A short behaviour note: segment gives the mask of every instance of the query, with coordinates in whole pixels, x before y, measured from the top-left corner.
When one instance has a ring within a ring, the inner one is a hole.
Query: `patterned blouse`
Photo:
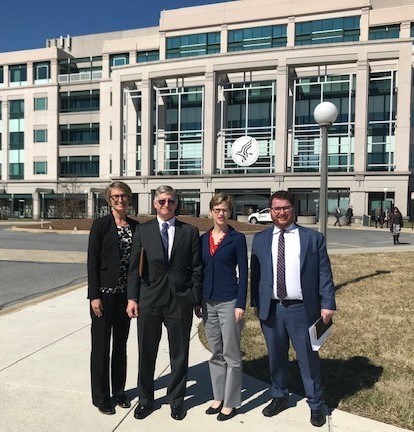
[[[125,226],[117,226],[119,241],[121,260],[120,258],[119,274],[118,283],[116,287],[101,287],[100,291],[104,293],[109,293],[113,294],[120,293],[125,293],[127,286],[127,277],[129,265],[129,261],[132,247],[132,231],[129,225]]]

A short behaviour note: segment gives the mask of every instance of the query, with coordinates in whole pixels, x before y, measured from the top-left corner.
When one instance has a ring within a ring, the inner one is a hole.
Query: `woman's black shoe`
[[[114,395],[114,397],[116,404],[122,408],[130,408],[131,406],[131,404],[126,395]]]
[[[218,414],[217,419],[219,421],[224,421],[228,420],[232,418],[236,415],[236,408],[233,408],[231,412],[229,414],[225,414],[221,412]]]
[[[214,414],[218,414],[221,410],[223,406],[223,402],[221,402],[221,404],[216,408],[210,407],[206,410],[206,414],[210,415]]]

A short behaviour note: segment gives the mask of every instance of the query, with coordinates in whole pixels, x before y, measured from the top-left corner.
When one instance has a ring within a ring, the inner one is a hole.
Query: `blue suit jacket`
[[[320,317],[320,309],[326,309],[335,310],[335,292],[329,258],[327,252],[325,239],[321,233],[298,225],[300,240],[300,275],[304,306],[307,314],[309,326]],[[272,249],[273,227],[256,234],[253,240],[251,262],[251,305],[258,308],[260,320],[265,320],[268,316],[273,290],[273,282]]]
[[[210,257],[209,248],[209,231],[201,236],[202,251],[203,273],[204,277],[202,295],[203,299],[218,301],[227,301],[237,299],[236,304],[236,308],[245,309],[246,305],[248,269],[248,265],[246,241],[244,234],[238,232],[229,226],[229,232],[223,239],[214,255]],[[236,266],[238,266],[239,272],[239,278],[237,278],[236,271]]]

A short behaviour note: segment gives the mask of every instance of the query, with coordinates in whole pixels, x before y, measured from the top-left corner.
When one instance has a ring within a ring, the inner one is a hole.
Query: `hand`
[[[197,318],[202,318],[202,307],[199,305],[198,305],[194,307],[194,312]]]
[[[134,300],[128,300],[127,308],[126,311],[129,317],[132,318],[137,318],[139,314],[139,307],[138,303]]]
[[[98,317],[102,317],[103,315],[103,304],[101,299],[94,299],[89,303],[91,303],[91,307],[94,314]]]
[[[236,322],[237,322],[243,319],[245,313],[244,309],[239,308],[235,308],[235,318]]]
[[[323,309],[321,309],[321,316],[324,324],[326,324],[332,319],[334,312],[333,310]]]

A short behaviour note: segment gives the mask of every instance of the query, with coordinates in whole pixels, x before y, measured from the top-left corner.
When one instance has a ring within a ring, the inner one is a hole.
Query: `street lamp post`
[[[328,175],[328,129],[336,119],[338,114],[336,106],[330,102],[321,102],[315,107],[313,115],[315,120],[320,127],[321,135],[321,147],[320,170],[320,187],[319,210],[319,230],[326,238],[327,222],[327,207],[328,195],[327,191]]]

